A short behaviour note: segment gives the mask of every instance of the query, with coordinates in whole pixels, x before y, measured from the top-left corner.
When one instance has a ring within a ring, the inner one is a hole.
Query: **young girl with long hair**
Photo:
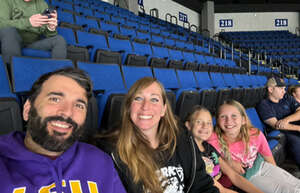
[[[186,118],[185,123],[186,127],[191,131],[200,152],[202,152],[202,157],[206,165],[206,170],[214,179],[215,184],[219,189],[221,193],[231,193],[236,192],[223,186],[221,180],[226,178],[225,175],[229,177],[230,181],[237,187],[249,193],[264,193],[258,189],[246,179],[233,170],[223,159],[217,151],[213,146],[206,142],[209,139],[213,132],[213,124],[212,117],[208,109],[199,105],[195,105]]]
[[[264,192],[267,193],[295,193],[300,192],[300,180],[296,178],[284,170],[277,166],[275,162],[265,137],[261,131],[253,126],[250,121],[243,106],[239,102],[232,100],[228,101],[225,101],[218,109],[216,116],[216,123],[215,134],[213,134],[209,141],[218,151],[221,155],[236,171],[244,176],[253,184]]]

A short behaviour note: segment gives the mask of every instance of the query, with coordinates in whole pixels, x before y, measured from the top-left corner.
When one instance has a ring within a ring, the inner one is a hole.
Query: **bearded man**
[[[88,103],[92,95],[92,85],[88,76],[81,70],[73,68],[65,68],[43,75],[33,84],[28,98],[24,105],[23,112],[23,117],[27,124],[27,129],[25,133],[17,131],[0,137],[0,185],[2,193],[102,193],[123,193],[125,191],[116,171],[113,163],[109,156],[94,146],[87,144],[78,141],[85,129],[84,125],[87,113]]]

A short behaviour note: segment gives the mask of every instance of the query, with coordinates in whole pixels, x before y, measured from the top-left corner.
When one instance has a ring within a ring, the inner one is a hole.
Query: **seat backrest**
[[[112,37],[108,37],[109,47],[112,51],[125,51],[131,53],[133,52],[133,49],[131,44],[129,40],[123,39],[117,39]]]
[[[263,132],[264,132],[264,126],[259,117],[257,113],[255,108],[251,107],[253,108],[248,108],[247,107],[246,112],[248,116],[251,121],[251,122],[255,127],[259,129]]]
[[[179,61],[184,59],[181,51],[179,50],[169,49],[169,55],[171,60],[178,60]]]
[[[169,56],[169,53],[167,48],[163,47],[156,46],[152,45],[153,55],[154,57],[163,58],[167,58],[168,60]]]
[[[89,19],[81,16],[77,16],[75,17],[76,21],[76,24],[79,25],[80,25],[86,28],[86,30],[89,30],[90,28],[99,29],[99,25],[97,21],[98,20],[93,19]]]
[[[176,74],[175,69],[157,68],[153,68],[153,71],[154,77],[158,79],[163,85],[166,89],[171,89],[175,90],[180,88],[180,87]]]
[[[132,28],[124,27],[120,26],[120,33],[121,35],[130,36],[131,38],[135,38],[136,36],[136,32],[134,28]]]
[[[82,62],[78,62],[77,64],[78,68],[79,68],[86,71],[90,76],[93,83],[93,90],[96,92],[101,92],[120,91],[124,91],[126,90],[123,82],[121,73],[120,68],[117,64],[108,64],[110,65],[104,64],[90,63]]]
[[[245,83],[243,78],[241,74],[233,74],[234,77],[236,81],[237,85],[238,86],[244,88],[249,86]]]
[[[90,63],[78,62],[77,64],[78,68],[86,71],[90,76],[94,86],[93,89],[95,93],[98,107],[98,128],[105,129],[105,130],[112,129],[115,125],[115,123],[119,122],[121,118],[120,109],[121,111],[121,105],[125,95],[126,91],[119,65],[113,64],[108,65],[104,64]]]
[[[144,55],[151,56],[152,54],[152,50],[150,45],[148,44],[140,43],[133,41],[132,44],[135,54],[136,53],[140,55]]]
[[[197,88],[197,86],[195,78],[194,73],[193,71],[185,70],[177,70],[177,73],[180,84],[182,88]]]
[[[196,79],[198,87],[198,88],[203,89],[212,89],[213,87],[213,85],[208,73],[209,72],[200,72],[196,71],[195,74]]]
[[[73,14],[68,12],[57,10],[58,21],[62,22],[66,22],[69,23],[74,24],[74,18]]]
[[[10,66],[11,71],[12,83],[13,92],[17,94],[21,94],[27,92],[31,89],[32,84],[42,75],[48,72],[54,71],[61,68],[68,67],[73,67],[73,64],[71,60],[65,59],[42,59],[26,57],[13,57],[12,62]]]
[[[193,53],[191,52],[187,52],[183,51],[182,53],[185,60],[185,61],[190,62],[196,62],[196,58],[195,58]]]
[[[194,54],[194,55],[196,59],[198,64],[207,64],[207,62],[204,56],[199,54]]]
[[[0,93],[0,97],[14,97],[16,96],[12,94],[11,90],[11,86],[9,80],[9,75],[5,64],[3,62],[1,54],[0,57],[0,86],[1,84]]]
[[[161,36],[152,34],[151,39],[152,42],[160,43],[164,44],[164,38]]]
[[[135,36],[139,39],[143,39],[149,41],[151,40],[151,36],[150,33],[147,32],[145,33],[142,32],[137,30],[137,32],[136,30],[137,36]]]
[[[101,21],[100,24],[100,28],[101,30],[109,32],[113,34],[118,33],[116,34],[120,33],[119,28],[119,26],[117,25],[106,23],[108,22]]]
[[[103,35],[90,33],[81,31],[77,31],[78,44],[81,46],[93,46],[94,48],[103,49],[108,49],[108,45],[107,43],[106,36]]]
[[[127,90],[129,90],[132,85],[138,80],[144,77],[153,77],[152,71],[150,67],[144,67],[126,66],[122,66],[122,69]]]
[[[214,86],[220,88],[227,88],[227,86],[226,86],[223,78],[221,73],[211,72],[210,74],[211,80]]]
[[[64,37],[65,41],[66,39],[67,44],[71,45],[75,45],[76,44],[76,40],[74,32],[71,28],[57,27],[57,30],[58,34],[59,34]]]
[[[229,73],[222,73],[224,80],[226,86],[229,87],[233,88],[237,88],[238,86],[235,79],[234,80],[233,74]]]

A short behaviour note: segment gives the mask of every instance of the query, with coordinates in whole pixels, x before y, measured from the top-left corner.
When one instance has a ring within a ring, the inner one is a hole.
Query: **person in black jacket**
[[[164,89],[160,82],[151,77],[146,77],[137,81],[130,89],[125,98],[122,109],[122,121],[120,129],[114,131],[113,134],[106,135],[116,140],[111,143],[105,143],[103,137],[99,135],[95,137],[95,142],[97,146],[111,153],[120,177],[126,189],[129,193],[202,193],[216,193],[220,191],[214,186],[213,179],[206,173],[205,164],[201,157],[201,153],[196,153],[196,145],[193,138],[188,131],[180,128],[173,114]],[[109,144],[114,144],[113,149]]]

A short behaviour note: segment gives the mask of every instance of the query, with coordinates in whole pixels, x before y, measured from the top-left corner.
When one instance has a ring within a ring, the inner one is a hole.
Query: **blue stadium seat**
[[[174,91],[178,90],[180,87],[176,74],[175,70],[174,69],[160,68],[153,68],[153,74],[156,79],[160,81],[165,88],[167,93],[168,98],[173,111],[175,112],[176,106],[176,96]]]
[[[233,99],[241,103],[242,105],[243,103],[244,96],[245,94],[245,90],[237,85],[235,78],[234,79],[233,74],[229,73],[222,73],[225,85],[231,89],[232,93],[231,92],[232,99]]]
[[[168,61],[169,63],[169,56],[168,49],[164,47],[152,45],[153,57],[150,63],[150,66],[155,67],[159,67],[166,68],[167,66]]]
[[[125,95],[126,91],[119,65],[115,64],[105,65],[106,64],[90,63],[78,62],[77,64],[78,68],[85,70],[90,76],[94,86],[94,91],[98,106],[98,125],[99,131],[106,131],[114,128],[120,123],[121,117],[120,113],[121,111],[121,105]]]
[[[1,55],[0,58],[0,83],[1,87],[0,92],[0,135],[5,134],[6,134],[12,131],[19,130],[19,131],[23,130],[23,125],[22,118],[21,109],[15,94],[12,93],[10,88],[9,75],[6,67],[7,66],[3,63]]]
[[[193,71],[185,70],[177,70],[177,74],[180,84],[181,88],[176,91],[176,109],[175,111],[178,116],[183,120],[186,118],[187,114],[195,105],[199,105],[200,101],[200,93],[196,90],[197,86]]]
[[[77,36],[78,40],[78,46],[87,48],[89,55],[90,61],[98,61],[98,63],[100,59],[97,59],[100,57],[97,57],[97,51],[102,50],[109,50],[106,37],[103,35],[98,34],[94,34],[86,32],[80,31],[76,31]]]
[[[59,35],[63,36],[66,41],[68,45],[76,45],[76,39],[74,31],[70,28],[61,27],[57,27],[57,31]]]
[[[85,17],[80,16],[76,16],[75,18],[76,20],[76,24],[82,26],[85,31],[88,31],[93,28],[94,29],[99,29],[99,25],[97,21],[98,20],[93,19],[89,19]]]
[[[58,21],[59,23],[57,24],[61,25],[62,22],[73,24],[75,24],[74,19],[74,17],[72,13],[59,10],[57,10]]]
[[[210,73],[211,80],[214,86],[217,90],[218,91],[218,95],[216,105],[217,107],[221,105],[225,100],[227,100],[231,99],[232,95],[231,87],[230,89],[225,83],[223,77],[221,73],[213,72]]]
[[[120,27],[120,34],[126,36],[130,37],[130,39],[132,39],[136,37],[136,32],[134,28],[125,26],[125,25],[121,26]]]
[[[284,134],[283,134],[278,131],[276,131],[270,135],[266,135],[267,141],[268,139],[269,146],[273,154],[275,160],[278,165],[282,164],[284,162],[286,155],[286,153],[284,149],[285,147],[285,139],[286,141]],[[250,119],[252,123],[256,128],[261,129],[259,130],[265,134],[266,134],[263,123],[261,121],[255,109],[256,108],[247,108],[246,110],[247,114]],[[278,141],[281,140],[281,143]]]
[[[30,89],[32,85],[42,74],[59,69],[60,68],[73,66],[73,64],[71,60],[63,59],[65,60],[51,59],[40,59],[28,57],[13,57],[10,66],[12,81],[12,91],[20,97],[21,97],[21,104],[23,104],[24,103],[26,98],[24,98],[23,99],[24,93],[26,97],[26,94]]]
[[[149,42],[151,40],[151,36],[149,32],[137,30],[136,32],[137,34],[136,38],[145,40]]]
[[[100,21],[100,29],[109,33],[111,37],[112,36],[115,34],[119,34],[120,33],[119,28],[119,26],[115,24],[111,23],[110,23],[107,21]]]
[[[94,14],[95,17],[100,19],[104,21],[110,21],[111,16],[103,11],[96,11]]]
[[[183,51],[182,53],[184,58],[185,64],[185,69],[194,70],[198,70],[199,68],[199,66],[198,66],[196,58],[195,58],[193,53],[191,52]]]
[[[213,86],[213,84],[209,76],[208,72],[195,72],[195,75],[197,83],[197,88],[199,89],[200,93],[200,105],[202,105],[209,109],[213,114],[215,113],[216,109],[217,96],[218,94],[216,90]]]
[[[152,71],[150,67],[142,67],[128,66],[124,66],[123,64],[122,69],[122,70],[126,86],[128,90],[129,90],[132,85],[138,80],[144,77],[153,77]]]
[[[153,42],[158,43],[163,45],[165,40],[164,39],[162,36],[153,34],[151,36],[151,42]]]
[[[28,48],[24,48],[20,51],[22,52],[22,56],[26,56],[40,58],[51,58],[51,52],[49,51],[40,50]]]
[[[119,52],[120,53],[122,58],[121,63],[121,64],[125,64],[125,62],[127,58],[128,54],[133,54],[133,49],[131,44],[129,40],[127,39],[119,39],[111,37],[108,37],[108,41],[110,50],[115,52]]]
[[[132,43],[133,49],[135,54],[140,56],[144,56],[144,62],[145,65],[142,66],[148,66],[148,64],[149,64],[152,57],[152,50],[150,44],[149,44],[145,42],[139,42],[133,41]],[[143,59],[143,58],[140,57],[139,61],[142,61]]]
[[[168,49],[169,53],[169,60],[168,67],[171,68],[181,69],[185,69],[184,63],[184,59],[181,51],[179,50],[172,49]]]

